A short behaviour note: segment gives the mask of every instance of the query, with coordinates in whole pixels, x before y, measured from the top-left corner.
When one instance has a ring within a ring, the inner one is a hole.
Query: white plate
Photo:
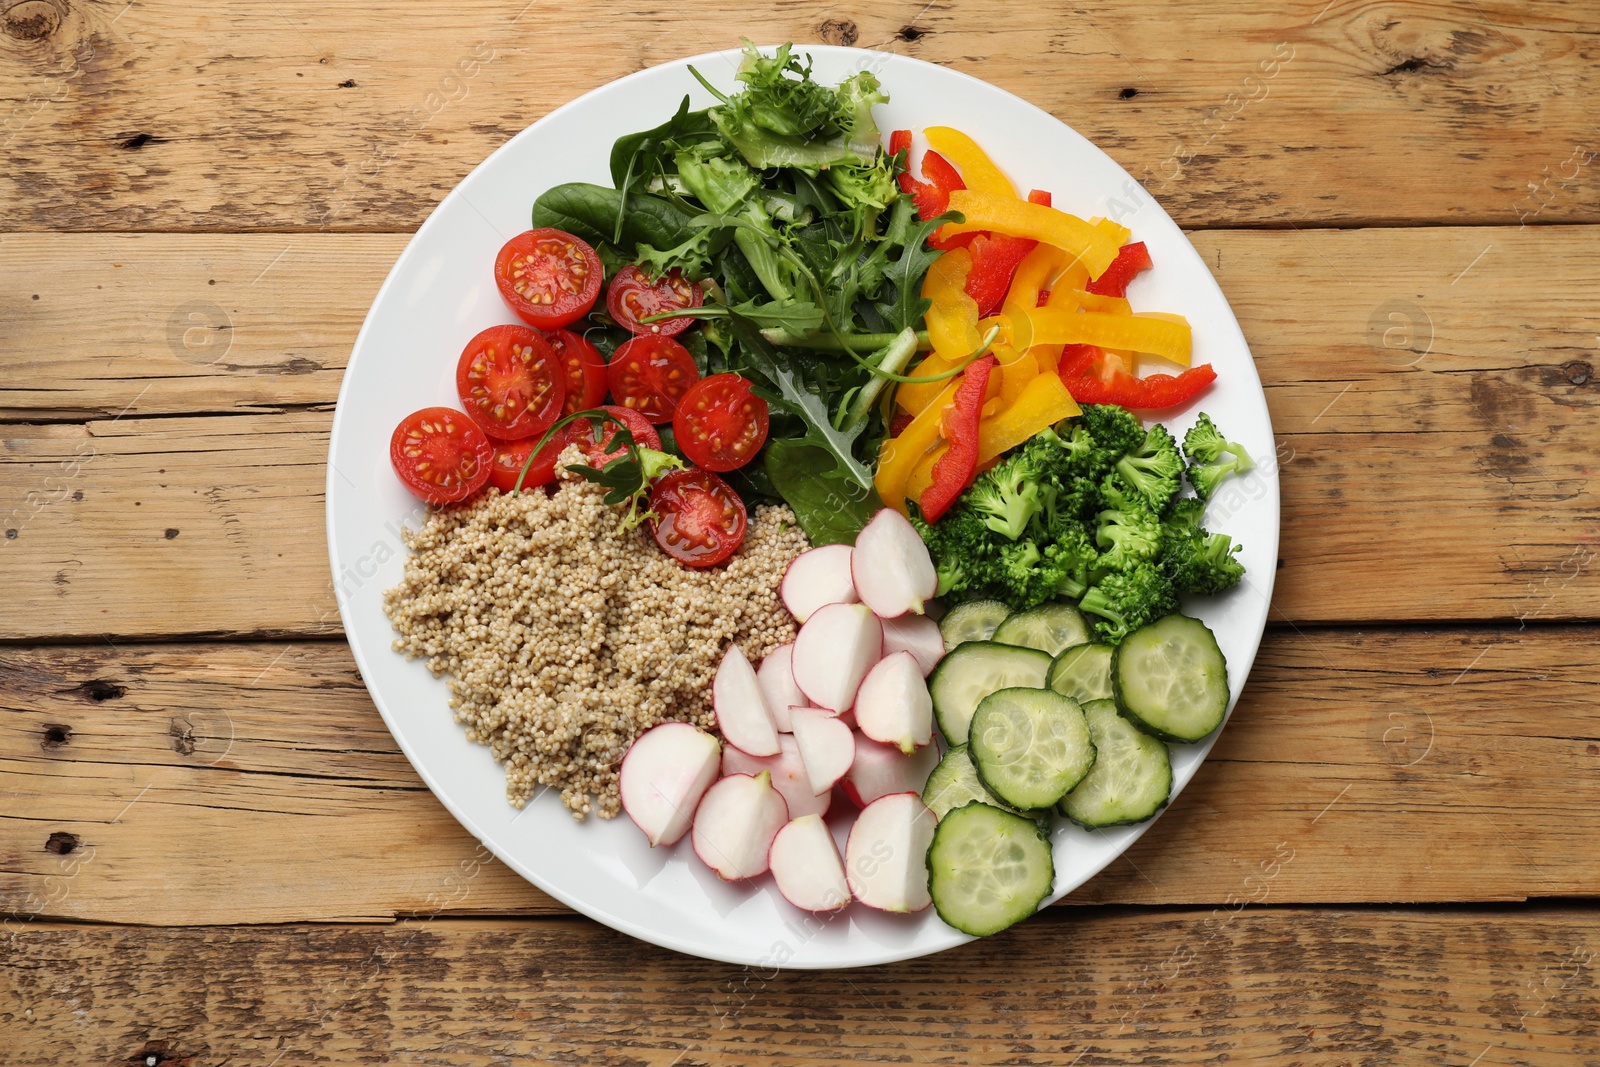
[[[528,227],[533,198],[548,187],[575,179],[609,184],[608,156],[615,137],[664,122],[686,92],[696,108],[714,102],[686,70],[690,62],[721,87],[731,87],[736,50],[646,69],[590,93],[533,124],[486,160],[444,199],[408,245],[376,297],[350,358],[333,424],[327,483],[327,532],[342,621],[361,673],[384,719],[419,774],[454,816],[501,860],[556,899],[618,930],[678,951],[751,967],[842,967],[877,964],[935,952],[968,941],[932,913],[893,917],[854,905],[830,920],[818,920],[787,905],[765,878],[752,885],[725,885],[692,856],[687,843],[653,851],[626,817],[577,823],[549,791],[519,813],[505,800],[503,775],[486,748],[469,743],[447,709],[446,683],[390,649],[394,634],[382,609],[382,591],[400,582],[405,554],[399,530],[420,525],[424,511],[393,476],[387,455],[392,428],[408,413],[429,405],[458,406],[452,375],[466,340],[490,324],[513,321],[491,280],[494,256],[505,240]],[[1020,186],[1051,190],[1056,205],[1081,216],[1107,215],[1121,221],[1149,246],[1156,268],[1135,282],[1130,295],[1137,308],[1186,314],[1194,328],[1195,361],[1213,363],[1220,377],[1202,402],[1228,436],[1245,443],[1262,467],[1214,500],[1207,524],[1242,541],[1248,585],[1212,602],[1189,605],[1214,628],[1228,661],[1231,693],[1240,693],[1260,640],[1274,576],[1278,535],[1278,492],[1273,433],[1253,361],[1229,306],[1199,255],[1160,207],[1108,156],[1045,112],[988,84],[945,68],[890,54],[848,48],[814,47],[816,75],[829,85],[865,66],[877,73],[893,100],[875,111],[882,130],[948,125],[971,132]],[[1091,833],[1065,825],[1054,835],[1057,898],[1088,881],[1148,828],[1149,824]],[[1174,748],[1175,793],[1190,781],[1215,739]],[[1164,420],[1177,429],[1193,419],[1187,411]]]

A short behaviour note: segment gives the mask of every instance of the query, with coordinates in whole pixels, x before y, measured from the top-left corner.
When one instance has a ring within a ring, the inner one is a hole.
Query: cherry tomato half
[[[519,325],[502,325],[483,330],[468,343],[458,362],[456,379],[459,396],[467,413],[485,434],[498,441],[512,441],[542,433],[560,417],[565,395],[565,374],[552,347],[538,331]]]
[[[606,300],[607,311],[617,323],[635,334],[646,336],[673,337],[691,326],[691,319],[686,317],[644,324],[641,319],[668,311],[702,306],[703,294],[699,286],[687,281],[676,268],[653,280],[635,265],[628,265],[618,271],[609,284]]]
[[[495,444],[488,482],[506,494],[515,488],[523,467],[541,435],[517,441]],[[535,460],[522,484],[523,491],[546,484],[554,479],[556,461],[565,445],[565,430],[558,432]]]
[[[592,425],[586,420],[577,420],[561,428],[534,460],[522,485],[524,490],[547,484],[555,479],[557,462],[568,446],[576,444],[584,453],[584,462],[598,469],[624,453],[623,448],[607,451],[617,431],[614,423],[603,424],[601,441],[595,441]],[[512,490],[541,434],[518,441],[495,445],[489,483],[507,493]],[[655,428],[636,412],[618,406],[606,405],[602,409],[625,424],[639,446],[660,450],[663,444]]]
[[[617,431],[615,424],[607,423],[602,425],[601,440],[596,443],[592,425],[586,420],[577,420],[564,430],[566,443],[578,445],[585,452],[587,464],[598,469],[625,452],[620,446],[613,450],[609,447]],[[660,451],[663,443],[657,430],[638,412],[616,405],[605,405],[602,409],[626,425],[638,446]]]
[[[563,416],[602,405],[607,394],[606,362],[594,345],[578,334],[565,329],[544,332],[545,338],[555,352],[558,364],[564,368],[565,399],[561,412]]]
[[[530,325],[542,329],[555,329],[565,326],[588,313],[598,298],[603,272],[597,253],[589,244],[571,234],[555,229],[543,228],[524,232],[505,243],[496,259],[494,273],[502,297],[514,313]]]
[[[649,422],[659,424],[670,422],[679,401],[700,378],[693,356],[678,342],[664,336],[638,336],[618,346],[608,367],[608,383],[614,401],[641,414]]]
[[[674,436],[684,455],[695,464],[710,471],[725,472],[739,468],[753,459],[766,440],[769,426],[769,410],[766,402],[753,394],[750,382],[738,374],[722,373],[703,379],[688,390],[679,403],[673,417]]]
[[[655,482],[649,497],[650,510],[657,516],[650,524],[655,539],[662,549],[675,559],[691,567],[708,567],[725,561],[742,543],[747,525],[747,514],[741,499],[717,474],[696,468],[668,472]]]
[[[427,503],[436,505],[462,501],[480,489],[489,477],[493,449],[489,441],[464,413],[449,408],[434,407],[420,410],[401,421],[391,437],[391,461],[398,476],[410,492]]]

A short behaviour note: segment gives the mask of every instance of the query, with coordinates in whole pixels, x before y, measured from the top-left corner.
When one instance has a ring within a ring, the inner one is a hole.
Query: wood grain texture
[[[344,645],[315,642],[0,649],[0,769],[14,794],[0,813],[0,912],[112,922],[201,924],[550,911],[554,904],[483,853],[419,782],[374,711]],[[1341,630],[1270,633],[1239,706],[1197,779],[1130,852],[1070,899],[1078,903],[1197,904],[1510,900],[1593,893],[1600,882],[1600,859],[1589,844],[1600,831],[1600,735],[1592,721],[1596,685],[1584,654],[1600,636],[1593,628],[1360,632]]]
[[[9,163],[0,176],[0,228],[11,230],[410,230],[473,165],[532,121],[590,89],[657,62],[733,46],[739,37],[875,47],[933,61],[981,77],[1050,111],[1112,154],[1187,226],[1333,223],[1587,221],[1600,215],[1600,186],[1585,169],[1600,144],[1588,102],[1599,87],[1590,8],[1578,0],[1363,3],[1350,0],[1217,5],[1095,2],[1074,5],[783,3],[755,6],[716,0],[678,7],[532,5],[516,0],[462,6],[434,0],[409,4],[376,21],[363,8],[292,0],[238,0],[198,13],[185,4],[41,1],[13,6],[0,35],[0,131]]]
[[[397,926],[161,930],[36,927],[0,945],[0,1013],[9,1035],[0,1050],[4,1067],[61,1063],[172,1064],[375,1062],[594,1064],[667,1066],[874,1062],[975,1065],[1271,1063],[1357,1067],[1578,1067],[1600,1062],[1592,961],[1598,947],[1591,913],[1577,910],[1412,912],[1248,909],[1228,916],[1199,911],[1056,913],[999,936],[916,961],[869,969],[816,973],[738,968],[681,957],[578,920],[442,921]]]
[[[404,241],[394,236],[22,236],[0,242],[0,298],[14,314],[0,343],[0,415],[16,420],[89,419],[85,425],[11,425],[0,453],[0,516],[19,536],[1,542],[0,599],[27,607],[0,619],[0,638],[336,632],[337,614],[325,565],[321,490],[330,404],[363,310]],[[1592,418],[1600,383],[1593,375],[1600,316],[1587,294],[1600,290],[1600,227],[1204,233],[1194,239],[1231,299],[1259,364],[1279,440],[1284,524],[1275,620],[1595,618],[1600,606],[1593,559],[1599,510],[1588,479],[1597,440]],[[77,293],[105,293],[104,314],[82,320]],[[154,417],[237,410],[262,413],[231,417]],[[214,588],[249,589],[251,596],[216,597]],[[1224,515],[1241,482],[1212,507]]]

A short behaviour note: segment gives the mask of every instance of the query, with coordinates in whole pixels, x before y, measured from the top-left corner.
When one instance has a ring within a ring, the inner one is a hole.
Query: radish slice
[[[853,803],[864,808],[883,796],[903,792],[920,793],[940,757],[938,746],[929,744],[909,755],[892,746],[881,744],[858,734],[855,738],[855,756],[850,769],[841,783],[843,791]]]
[[[779,751],[778,737],[755,672],[739,645],[730,643],[713,680],[713,704],[719,729],[729,744],[755,756],[776,755]]]
[[[623,808],[645,834],[652,846],[674,844],[689,830],[697,804],[718,775],[721,746],[714,736],[688,723],[670,722],[655,726],[638,737],[629,748],[619,768],[619,789]]]
[[[854,708],[857,727],[868,739],[892,745],[908,755],[931,741],[933,726],[932,701],[918,661],[912,653],[903,651],[886,656],[871,669],[859,687]]]
[[[886,655],[906,650],[916,657],[924,677],[930,674],[945,652],[944,642],[938,624],[924,615],[909,614],[883,621],[884,631],[884,651]]]
[[[791,728],[788,709],[792,706],[800,706],[808,703],[805,695],[794,682],[792,671],[792,657],[794,645],[790,643],[777,647],[763,659],[757,672],[758,681],[776,729],[780,732],[789,732]]]
[[[796,707],[790,710],[800,756],[805,768],[811,790],[818,795],[828,795],[834,784],[844,777],[853,762],[855,754],[854,736],[850,728],[831,713],[820,709]]]
[[[773,786],[784,797],[791,819],[811,814],[826,814],[831,804],[831,791],[818,796],[811,786],[809,774],[796,739],[788,734],[779,735],[780,753],[774,757],[753,757],[730,745],[722,753],[721,772],[724,776],[742,774],[753,776],[764,771],[771,775]]]
[[[768,870],[768,855],[774,837],[788,820],[787,808],[781,794],[772,786],[770,774],[764,771],[754,776],[740,774],[723,777],[707,790],[694,816],[692,842],[696,854],[724,880],[733,881],[754,877]]]
[[[817,547],[802,553],[791,561],[781,582],[780,595],[786,607],[799,622],[804,623],[819,607],[834,603],[856,603],[859,599],[852,581],[851,568],[852,550],[850,546],[841,544]]]
[[[860,604],[830,604],[817,609],[799,631],[794,647],[792,667],[795,682],[814,705],[837,712],[851,708],[859,683],[882,654],[882,624],[870,609]]]
[[[813,912],[833,911],[849,905],[852,896],[841,859],[831,833],[819,815],[809,815],[792,820],[782,828],[774,839],[769,854],[769,864],[779,891],[792,905]]]
[[[929,553],[920,536],[905,517],[895,510],[884,508],[858,533],[851,559],[852,579],[860,599],[882,618],[893,618],[909,613],[921,614],[926,600],[933,597],[937,588],[937,575]]]
[[[896,913],[921,911],[931,903],[926,857],[938,820],[915,793],[906,792],[887,795],[867,806],[857,818],[848,837],[845,858],[848,884],[854,896],[870,907]]]

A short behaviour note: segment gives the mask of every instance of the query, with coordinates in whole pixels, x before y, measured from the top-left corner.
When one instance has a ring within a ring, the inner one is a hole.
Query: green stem
[[[627,424],[609,413],[598,408],[575,412],[558,420],[549,428],[530,452],[510,495],[518,495],[534,461],[561,429],[581,418],[588,419],[594,429],[607,422],[617,425],[619,434],[626,433],[627,448],[631,457],[637,460],[637,446],[632,440],[632,436]]]
[[[818,333],[796,334],[782,328],[768,328],[761,331],[764,337],[774,345],[840,352],[845,351],[845,345],[836,337]],[[873,351],[883,348],[894,342],[901,335],[893,333],[848,333],[842,336],[849,345]],[[914,350],[929,351],[931,347],[927,331],[913,331],[916,342]]]
[[[872,358],[880,370],[897,373],[904,369],[917,350],[917,333],[909,327],[893,337],[877,356]],[[869,416],[874,403],[887,384],[887,379],[875,373],[862,388],[851,404],[844,420],[845,429],[864,423]]]

